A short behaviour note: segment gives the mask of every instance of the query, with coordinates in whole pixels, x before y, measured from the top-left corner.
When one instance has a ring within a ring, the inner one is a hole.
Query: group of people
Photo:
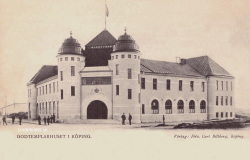
[[[47,117],[47,119],[45,115],[43,119],[44,121],[44,125],[49,124],[47,125],[54,123],[55,123],[55,114],[54,114],[50,116]],[[41,118],[39,114],[38,119],[38,124],[41,125]]]
[[[122,119],[122,125],[126,125],[125,124],[126,117],[124,113],[123,114],[121,117]],[[128,116],[129,124],[130,126],[131,124],[132,116],[129,112],[129,118]]]
[[[2,121],[3,121],[3,125],[7,125],[6,118],[6,116],[3,116]],[[19,125],[22,125],[22,116],[19,116]],[[15,116],[10,117],[12,118],[12,124],[16,123],[15,122]]]

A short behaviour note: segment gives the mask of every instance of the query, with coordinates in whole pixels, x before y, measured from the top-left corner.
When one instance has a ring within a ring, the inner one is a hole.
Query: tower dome
[[[132,38],[133,37],[129,35],[126,33],[126,29],[125,27],[125,31],[124,35],[121,35],[116,42],[113,48],[113,52],[123,51],[124,52],[132,52],[139,51],[139,46],[134,42],[136,41]]]
[[[64,43],[63,43],[58,52],[58,54],[81,54],[81,46],[79,42],[75,39],[72,36],[72,32],[70,33],[71,35],[69,38],[65,39]]]

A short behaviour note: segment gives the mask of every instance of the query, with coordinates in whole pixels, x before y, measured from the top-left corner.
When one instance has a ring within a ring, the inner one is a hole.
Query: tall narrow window
[[[228,96],[226,96],[225,99],[225,104],[227,107],[228,103]]]
[[[159,114],[159,103],[156,99],[152,101],[151,104],[152,113],[155,114]]]
[[[131,55],[129,53],[128,58],[131,58]]]
[[[71,61],[74,61],[74,57],[71,57]]]
[[[165,106],[166,114],[172,114],[172,101],[171,100],[167,100],[165,103]]]
[[[61,90],[61,99],[63,99],[63,90]]]
[[[128,89],[128,99],[132,99],[132,89]]]
[[[192,99],[189,103],[189,113],[195,113],[195,103]]]
[[[51,84],[49,84],[49,93],[51,93]]]
[[[179,91],[182,91],[182,80],[179,80]]]
[[[223,112],[221,112],[221,118],[223,118]]]
[[[157,90],[157,79],[153,79],[153,89],[156,90]]]
[[[41,87],[39,87],[40,97],[41,95]]]
[[[194,90],[194,81],[190,81],[190,91],[193,92]]]
[[[184,113],[184,104],[182,100],[179,100],[177,104],[178,113]]]
[[[204,92],[205,92],[205,82],[202,82],[201,85],[201,91]]]
[[[116,64],[116,75],[119,75],[119,64]]]
[[[116,55],[116,59],[118,59],[118,55]]]
[[[232,107],[233,100],[231,96],[230,99],[230,104]]]
[[[218,106],[218,96],[216,96],[216,106]]]
[[[57,83],[57,93],[59,91],[58,86],[58,80]]]
[[[68,61],[68,57],[65,57],[65,61]]]
[[[221,88],[223,91],[223,81],[221,81]]]
[[[228,81],[226,81],[226,91],[228,91]]]
[[[145,114],[145,106],[146,105],[142,104],[142,114]]]
[[[231,111],[230,113],[230,117],[233,117],[233,113]]]
[[[167,79],[166,85],[166,89],[169,90],[171,89],[171,80],[169,79]]]
[[[233,89],[233,85],[231,81],[231,92]]]
[[[203,99],[200,104],[200,109],[201,113],[206,113],[206,103]]]
[[[116,85],[116,95],[119,95],[119,85]]]
[[[55,82],[53,82],[53,91],[55,94]]]
[[[219,112],[216,112],[216,118],[220,117],[219,116]]]
[[[216,90],[218,90],[218,80],[216,80]]]
[[[223,96],[221,96],[221,106],[223,106]]]
[[[63,71],[60,71],[61,75],[61,81],[63,81]]]
[[[44,96],[44,86],[42,86],[42,87],[43,92],[42,90],[43,94]]]
[[[47,84],[46,86],[46,95],[47,93]]]
[[[141,78],[141,89],[145,89],[145,78]]]
[[[71,96],[75,96],[75,86],[71,86]]]
[[[128,69],[128,79],[132,79],[132,73],[131,75],[132,70],[130,69]]]
[[[75,76],[75,66],[71,66],[71,76]]]
[[[228,117],[228,112],[226,112],[225,115],[225,117]]]

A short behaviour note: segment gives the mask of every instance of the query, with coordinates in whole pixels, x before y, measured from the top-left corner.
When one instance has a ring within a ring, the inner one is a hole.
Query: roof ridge
[[[166,61],[160,60],[156,60],[148,59],[140,58],[143,60],[155,61],[162,62],[173,63],[177,63],[175,62]]]

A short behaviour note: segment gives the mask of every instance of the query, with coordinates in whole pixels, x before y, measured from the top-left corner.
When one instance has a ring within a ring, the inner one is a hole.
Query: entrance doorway
[[[87,109],[87,119],[107,119],[107,115],[108,111],[106,106],[105,103],[101,102],[103,101],[96,100],[94,101],[92,101],[89,105]]]

